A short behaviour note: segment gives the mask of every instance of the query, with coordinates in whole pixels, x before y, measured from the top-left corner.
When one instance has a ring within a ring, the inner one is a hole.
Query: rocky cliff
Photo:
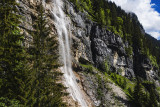
[[[109,67],[109,71],[125,77],[130,80],[134,80],[136,76],[140,76],[142,79],[154,81],[159,86],[158,68],[153,65],[147,56],[145,56],[139,53],[138,54],[132,51],[132,55],[127,55],[126,49],[129,47],[128,42],[124,42],[120,36],[115,34],[107,29],[107,27],[103,27],[90,19],[85,11],[83,12],[77,10],[73,4],[66,0],[63,1],[65,5],[63,9],[65,11],[67,19],[70,24],[70,28],[67,29],[70,30],[72,39],[71,40],[71,47],[72,63],[74,71],[81,77],[76,81],[82,85],[82,89],[86,93],[88,97],[91,101],[93,106],[129,106],[129,102],[125,94],[122,89],[115,85],[110,79],[106,79],[106,76],[102,73],[105,72],[105,62]],[[32,25],[34,21],[37,16],[37,5],[39,4],[39,0],[18,0],[20,13],[23,17],[23,21],[24,21],[20,27],[25,35],[25,40],[24,46],[29,47],[32,40],[32,36],[28,32],[28,30],[33,30]],[[52,4],[51,5],[52,0],[46,0],[43,4],[46,11],[47,16],[48,24],[52,29],[53,34],[58,35],[54,24],[54,18],[51,12]],[[83,66],[85,64],[93,65],[92,70]],[[72,104],[71,104],[73,106],[77,106]]]
[[[74,5],[70,4],[72,3],[67,2],[66,5],[66,12],[70,17],[72,21],[73,25],[72,23],[73,45],[74,58],[75,57],[77,62],[79,61],[78,58],[83,58],[94,64],[94,66],[102,70],[104,70],[104,64],[106,60],[109,63],[111,71],[117,73],[130,79],[135,78],[135,73],[141,77],[148,80],[156,77],[158,73],[158,68],[151,64],[151,62],[147,56],[140,54],[141,53],[135,54],[132,50],[132,52],[131,56],[128,56],[126,50],[129,46],[128,47],[128,42],[124,42],[120,36],[115,34],[110,31],[106,30],[108,29],[104,27],[102,27],[98,24],[88,19],[87,14],[88,13],[83,13],[79,11],[78,12],[74,9]],[[137,73],[134,69],[135,66],[137,67],[137,65],[140,72]],[[122,72],[117,72],[120,68]],[[137,58],[138,60],[136,61],[133,59]],[[132,18],[136,17],[134,14]],[[142,32],[144,32],[143,28],[142,27]]]

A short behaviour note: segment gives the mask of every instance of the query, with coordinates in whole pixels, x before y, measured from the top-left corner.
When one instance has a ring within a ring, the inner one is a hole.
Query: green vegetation
[[[56,70],[59,66],[58,62],[57,47],[57,41],[50,32],[50,28],[46,26],[47,22],[42,5],[37,6],[38,16],[33,26],[34,30],[29,32],[33,38],[33,44],[29,48],[25,48],[22,44],[24,41],[24,36],[20,33],[21,31],[19,27],[21,18],[20,14],[18,16],[19,11],[17,7],[18,5],[15,0],[1,0],[0,3],[0,106],[5,107],[33,107],[39,107],[43,106],[49,107],[51,106],[58,107],[62,106],[65,107],[65,105],[62,101],[62,97],[67,94],[62,91],[66,89],[63,85],[57,82],[62,74]]]
[[[111,73],[110,70],[110,66],[107,60],[105,62],[105,72],[109,74]]]
[[[135,83],[132,81],[131,81],[128,79],[115,73],[111,73],[109,76],[106,72],[105,74],[105,77],[110,79],[116,84],[121,87],[126,94],[130,97],[132,96],[132,93],[134,89]]]
[[[132,81],[131,81],[128,79],[115,73],[110,73],[110,74],[109,76],[106,72],[104,77],[109,78],[116,84],[121,87],[124,92],[125,92],[127,96],[128,95],[129,100],[138,107],[157,107],[158,105],[158,103],[156,93],[157,92],[155,86],[152,82],[146,81],[140,82],[140,81],[138,78],[136,82]]]
[[[15,100],[14,99],[10,100],[6,98],[1,97],[0,100],[0,107],[19,107],[20,106],[19,101]]]
[[[127,56],[130,56],[131,57],[133,51],[131,46],[127,47],[129,48],[125,47],[125,49]]]
[[[116,4],[108,0],[69,0],[75,4],[77,11],[84,11],[88,12],[88,15],[90,19],[98,23],[101,27],[107,26],[107,29],[118,35],[122,37],[124,42],[126,42],[126,40],[129,44],[129,48],[125,48],[127,55],[131,57],[132,53],[137,54],[147,55],[147,57],[151,59],[154,66],[158,67],[157,63],[160,64],[160,52],[159,54],[160,48],[160,43],[146,34],[145,35],[142,31],[143,27],[142,26],[137,20],[133,14],[129,13],[127,13],[119,7],[115,5]]]
[[[144,36],[146,36],[145,45],[147,48],[145,51],[151,55],[153,56],[151,57],[154,57],[153,63],[154,61],[155,63],[158,62],[157,64],[160,65],[160,42],[158,41],[154,38],[147,34]],[[151,58],[150,58],[151,60],[153,59]],[[156,58],[156,61],[155,60]]]
[[[122,88],[125,93],[129,96],[131,96],[135,85],[134,82],[133,82],[126,78],[122,76],[115,73],[111,73],[109,64],[107,60],[105,62],[105,68],[104,72],[106,72],[104,74],[106,78],[108,78],[114,82],[116,84]],[[122,73],[122,69],[120,67],[117,71],[121,73]]]
[[[151,63],[154,67],[160,68],[158,65],[160,65],[160,47],[160,43],[148,35],[143,33],[143,27],[137,20],[135,15],[131,13],[127,13],[119,7],[114,4],[116,3],[111,2],[108,0],[69,0],[74,3],[77,9],[77,11],[84,11],[88,12],[88,15],[91,20],[97,22],[100,26],[105,27],[110,31],[111,31],[117,35],[121,36],[123,38],[123,42],[127,42],[129,46],[125,48],[125,49],[127,56],[132,57],[134,61],[135,64],[139,64],[139,60],[138,56],[143,56],[147,57],[150,59]],[[155,87],[150,86],[152,87],[149,89],[147,89],[146,84],[149,84],[147,83],[141,82],[137,79],[136,81],[131,81],[126,78],[115,73],[111,73],[109,64],[106,60],[104,63],[105,69],[103,73],[105,72],[105,77],[110,79],[119,86],[123,89],[123,91],[127,94],[131,101],[135,103],[137,106],[148,107],[155,107],[157,106],[156,95]],[[94,68],[95,69],[92,65],[86,65],[88,64],[82,66],[85,67],[89,69],[89,72],[92,72]],[[138,68],[138,66],[139,65],[134,65],[134,71],[137,72],[141,72]],[[118,72],[122,72],[121,68],[120,70],[119,68]],[[98,91],[101,96],[101,91],[98,90]],[[154,101],[150,100],[152,99],[156,99]],[[98,80],[101,81],[100,77]]]
[[[31,106],[38,107],[56,107],[67,106],[62,101],[62,97],[68,93],[64,93],[65,88],[62,84],[57,82],[63,74],[56,71],[59,66],[58,62],[57,47],[57,41],[50,32],[50,27],[47,27],[47,20],[42,5],[37,6],[38,15],[33,26],[34,31],[29,31],[33,38],[33,45],[26,49],[23,45],[24,40],[24,36],[21,32],[19,25],[21,24],[21,20],[22,16],[18,15],[19,11],[17,7],[18,5],[15,0],[0,0],[0,106],[7,107]],[[125,50],[128,56],[132,56],[133,53],[137,55],[146,55],[151,61],[152,65],[158,68],[160,64],[160,43],[155,40],[148,35],[142,33],[142,27],[138,21],[132,17],[130,13],[125,13],[121,8],[116,6],[115,3],[105,0],[69,0],[75,4],[77,11],[84,11],[88,12],[88,17],[92,20],[98,23],[100,26],[105,27],[109,30],[122,37],[124,42],[128,42],[129,44],[128,49],[126,46]],[[120,87],[129,96],[130,100],[138,106],[147,107],[158,107],[157,93],[160,89],[155,86],[154,83],[146,81],[140,81],[138,78],[137,81],[131,81],[124,77],[110,71],[110,66],[108,62],[109,61],[105,61],[105,68],[103,76],[108,80],[109,79]],[[102,97],[104,96],[102,92],[105,87],[104,85],[105,81],[103,81],[101,75],[96,74],[97,78],[98,85],[97,92],[98,94],[97,98],[103,101]],[[93,73],[95,69],[97,71],[101,71],[91,65],[92,64],[81,64],[81,66],[85,67],[88,73]],[[117,71],[122,73],[122,68]],[[136,63],[138,63],[135,57],[134,62]],[[139,72],[136,68],[135,72]]]
[[[158,68],[159,67],[157,63],[156,57],[151,55],[149,55],[149,58],[153,66],[157,67]]]
[[[104,87],[104,86],[101,76],[97,74],[96,77],[97,75],[97,80],[98,84],[97,93],[98,96],[97,97],[98,100],[102,100],[103,95],[104,96],[102,91]]]
[[[57,51],[58,44],[54,37],[50,37],[50,35],[51,29],[48,27],[46,27],[47,23],[46,17],[44,13],[44,10],[41,4],[38,9],[37,9],[39,13],[38,12],[38,17],[33,26],[33,28],[36,30],[31,33],[33,37],[33,46],[35,46],[28,51],[32,54],[32,58],[33,66],[32,71],[35,78],[34,81],[34,96],[35,102],[34,100],[33,105],[38,107],[43,106],[64,106],[61,97],[65,94],[62,92],[64,88],[65,89],[62,84],[58,83],[56,83],[56,80],[63,74],[59,72],[56,72],[56,69],[60,66],[57,64],[58,60],[58,56],[56,51]]]
[[[141,83],[139,82],[138,81],[134,89],[133,96],[133,101],[139,106],[146,106],[147,105],[145,101],[146,100],[147,100],[145,95],[145,91]]]
[[[20,20],[21,16],[20,16],[16,14],[18,11],[17,6],[18,4],[13,0],[1,0],[0,3],[0,48],[0,92],[0,96],[4,98],[5,99],[10,99],[8,100],[15,99],[21,101],[22,104],[26,103],[26,101],[28,93],[28,88],[30,77],[30,73],[27,68],[28,67],[26,63],[27,61],[27,54],[24,48],[22,45],[23,38],[24,38],[22,34],[20,34],[19,24],[21,23]]]
[[[104,103],[105,103],[103,99],[104,94],[103,91],[104,88],[107,88],[106,83],[109,82],[114,83],[120,87],[126,94],[127,95],[129,100],[137,107],[157,107],[158,105],[158,101],[157,99],[158,97],[156,93],[159,92],[160,94],[160,88],[158,87],[156,88],[155,84],[153,82],[145,81],[141,81],[138,77],[136,80],[132,81],[122,76],[115,73],[111,73],[110,70],[109,72],[110,68],[108,65],[109,65],[107,61],[105,61],[105,64],[106,70],[103,72],[94,67],[93,65],[89,64],[81,64],[81,66],[85,68],[90,70],[91,71],[87,73],[92,73],[94,69],[95,70],[99,73],[96,74],[98,84],[97,93],[98,94],[97,98],[103,102]],[[105,82],[102,78],[102,77],[105,78]],[[122,70],[118,70],[119,72]],[[110,90],[109,88],[108,90]]]
[[[148,81],[141,82],[139,79],[137,79],[136,86],[135,86],[132,98],[132,101],[137,105],[135,106],[144,107],[157,107],[158,105],[156,93],[155,87],[153,83]]]
[[[85,71],[87,73],[94,73],[94,71],[98,71],[99,70],[92,65],[90,64],[79,64],[83,67],[86,68]]]

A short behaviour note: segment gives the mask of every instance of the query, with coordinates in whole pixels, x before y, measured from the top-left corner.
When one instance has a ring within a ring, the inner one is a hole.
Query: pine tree
[[[145,107],[147,98],[146,95],[146,94],[142,85],[139,80],[138,80],[134,89],[133,96],[134,101],[137,105],[139,107]]]
[[[155,93],[155,89],[154,91],[153,87],[152,86],[150,90],[149,94],[150,92],[149,101],[149,106],[152,107],[157,107],[158,106],[157,101],[157,99]]]
[[[125,77],[123,80],[122,88],[125,89],[127,85],[127,81]]]
[[[111,22],[112,26],[115,26],[116,28],[117,24],[117,14],[116,7],[115,3],[112,3],[111,8]]]
[[[105,19],[105,13],[103,9],[101,7],[98,14],[99,19],[99,23],[102,25],[106,25],[106,19],[105,21],[106,17]]]
[[[19,100],[21,104],[25,104],[27,100],[27,95],[29,86],[27,86],[30,77],[28,76],[30,75],[26,67],[26,53],[24,47],[22,46],[23,36],[24,35],[20,34],[19,24],[21,23],[20,20],[21,16],[17,14],[19,12],[17,8],[18,5],[15,0],[1,0],[0,3],[0,96],[8,99],[15,99]]]
[[[57,72],[56,70],[59,66],[57,59],[58,61],[57,45],[58,47],[57,40],[53,37],[50,36],[54,36],[50,34],[51,29],[48,27],[47,26],[47,22],[45,12],[41,3],[37,10],[39,10],[38,17],[33,26],[35,30],[32,34],[33,38],[33,43],[34,47],[29,51],[32,53],[33,57],[33,71],[36,78],[35,79],[33,90],[35,91],[34,99],[36,99],[35,103],[33,105],[37,107],[53,107],[65,106],[65,105],[62,101],[62,96],[65,94],[61,91],[66,88],[61,84],[56,82],[62,74],[62,73]]]

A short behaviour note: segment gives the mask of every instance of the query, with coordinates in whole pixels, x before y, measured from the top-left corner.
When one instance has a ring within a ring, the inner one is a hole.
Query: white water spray
[[[64,66],[61,69],[64,74],[64,82],[66,86],[67,88],[68,86],[68,91],[74,100],[78,101],[79,104],[83,107],[87,107],[87,105],[83,97],[83,95],[76,81],[76,78],[72,70],[71,63],[70,46],[69,41],[70,35],[67,28],[69,28],[69,24],[68,24],[66,19],[68,18],[65,15],[65,14],[62,9],[63,7],[63,1],[61,0],[53,0],[53,6],[54,4],[53,8],[54,7],[52,11],[52,12],[54,16],[55,25],[58,33],[60,46],[60,52],[63,62]]]

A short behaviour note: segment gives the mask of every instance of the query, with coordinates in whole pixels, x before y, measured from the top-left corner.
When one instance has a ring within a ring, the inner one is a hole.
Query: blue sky
[[[155,4],[156,5],[151,8],[153,8],[160,13],[160,0],[151,0],[151,4]]]
[[[159,14],[160,12],[160,0],[151,0],[151,3],[149,4],[155,4],[155,5],[151,7],[154,8]],[[158,37],[158,40],[160,40],[160,37]],[[160,31],[159,30],[159,32],[160,32]]]
[[[123,9],[127,12],[134,12],[137,16],[140,22],[143,26],[146,32],[152,36],[157,39],[160,39],[160,0],[109,0],[114,2],[118,5],[122,7],[122,9]]]

